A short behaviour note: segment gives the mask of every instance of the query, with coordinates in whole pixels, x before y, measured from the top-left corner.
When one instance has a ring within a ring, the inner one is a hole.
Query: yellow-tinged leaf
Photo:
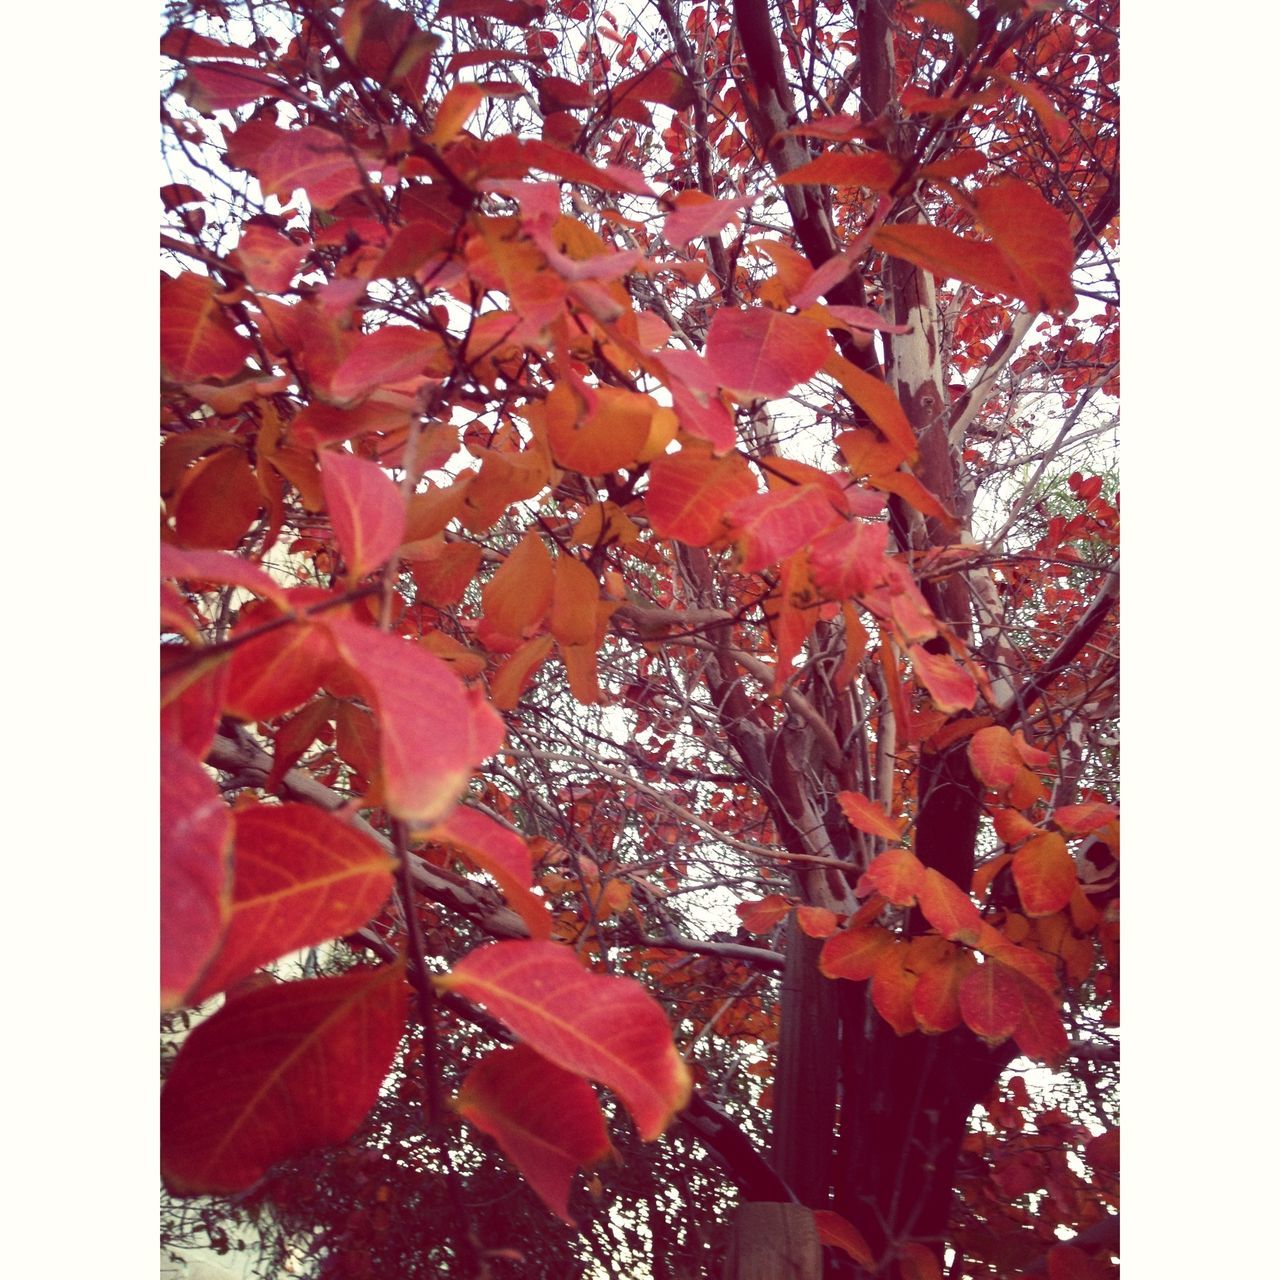
[[[1068,905],[1077,887],[1076,867],[1062,836],[1056,832],[1045,832],[1033,838],[1016,851],[1013,857],[1013,876],[1024,911],[1031,917],[1051,915]]]
[[[880,805],[861,794],[843,790],[836,797],[842,811],[852,826],[859,830],[892,841],[898,841],[907,827],[906,818],[889,816]]]

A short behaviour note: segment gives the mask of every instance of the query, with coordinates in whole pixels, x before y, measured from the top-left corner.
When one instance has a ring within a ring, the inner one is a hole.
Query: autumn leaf
[[[718,199],[697,191],[683,191],[676,196],[674,210],[665,217],[662,236],[671,244],[679,247],[696,238],[717,234],[736,217],[738,210],[754,203],[758,195]]]
[[[780,485],[767,493],[750,495],[733,504],[724,514],[734,528],[735,538],[741,549],[741,571],[751,573],[776,564],[811,541],[840,518],[827,491],[817,484],[797,485]]]
[[[824,329],[810,320],[761,307],[718,310],[708,330],[705,358],[719,382],[744,399],[776,399],[815,374],[831,352],[831,343]]]
[[[942,937],[970,944],[976,943],[982,922],[978,910],[966,894],[950,879],[930,866],[925,871],[918,893],[921,912]]]
[[[161,1172],[170,1191],[178,1195],[232,1194],[252,1186],[276,1161],[350,1138],[375,1101],[404,1031],[408,1000],[402,963],[315,980],[274,984],[232,1000],[189,1033],[161,1091]]]
[[[641,1138],[649,1142],[661,1134],[674,1114],[686,1106],[691,1088],[690,1072],[672,1042],[670,1029],[661,1007],[641,985],[629,979],[593,973],[582,966],[570,949],[551,942],[497,942],[473,951],[446,976],[436,979],[438,985],[484,1005],[530,1046],[563,1069],[593,1079],[613,1090],[631,1113]]]
[[[975,199],[978,218],[991,236],[1015,283],[1015,293],[1033,309],[1068,313],[1075,308],[1075,293],[1071,283],[1071,272],[1076,255],[1066,214],[1048,204],[1035,188],[1006,178],[980,190]]]
[[[1069,903],[1078,883],[1075,862],[1068,851],[1062,836],[1055,832],[1045,832],[1036,836],[1018,849],[1013,855],[1012,872],[1023,908],[1028,916],[1035,917],[1050,915],[1062,909]]]
[[[965,668],[945,655],[931,653],[920,645],[911,645],[908,650],[916,674],[938,710],[948,715],[972,709],[977,700],[977,686],[973,678]]]
[[[863,879],[892,903],[903,906],[915,906],[917,895],[924,883],[925,868],[916,855],[908,850],[899,848],[887,850],[878,855],[869,865]]]
[[[827,938],[835,934],[838,928],[838,920],[835,913],[824,907],[802,905],[796,908],[796,918],[799,928],[810,937],[819,938]]]
[[[546,1205],[571,1227],[576,1225],[568,1212],[568,1193],[575,1170],[595,1165],[612,1151],[600,1106],[591,1086],[578,1075],[565,1070],[525,1045],[491,1051],[466,1076],[454,1106],[474,1126],[495,1139]]]
[[[958,995],[960,1011],[966,1024],[983,1039],[991,1044],[1000,1043],[1012,1034],[1022,1015],[1022,999],[1012,970],[989,960],[977,967],[961,981]]]
[[[874,1268],[875,1260],[862,1234],[841,1215],[831,1210],[813,1210],[813,1218],[822,1245],[841,1249],[861,1265],[868,1268]]]
[[[769,934],[788,915],[792,905],[789,899],[776,894],[771,894],[762,899],[745,901],[735,905],[735,911],[747,931],[759,935]]]
[[[842,811],[852,826],[861,831],[895,842],[900,840],[907,824],[905,819],[890,817],[880,805],[861,794],[842,790],[836,797]]]
[[[212,778],[190,753],[171,741],[161,753],[161,1006],[169,1010],[181,1004],[216,951],[224,930],[230,894],[231,813]]]
[[[777,180],[780,186],[797,185],[801,184],[860,187],[887,193],[897,179],[900,169],[899,163],[885,151],[869,151],[857,154],[829,151],[816,158],[780,175]]]
[[[650,466],[648,487],[645,496],[645,508],[654,531],[663,538],[676,538],[690,546],[704,547],[726,535],[725,513],[730,506],[756,492],[757,482],[744,461],[736,453],[716,459],[703,449],[687,446],[677,453],[656,457]]]
[[[894,935],[877,924],[845,929],[834,935],[825,942],[819,957],[819,969],[827,978],[843,978],[856,981],[868,979],[875,970],[876,964],[885,950],[897,944]]]
[[[336,655],[328,632],[322,627],[299,622],[287,624],[246,639],[237,645],[232,655],[225,702],[226,711],[248,722],[272,721],[303,704],[330,675]]]
[[[505,731],[500,717],[483,698],[465,688],[444,662],[407,640],[352,622],[333,619],[325,624],[349,673],[366,689],[378,721],[381,780],[387,810],[408,821],[427,824],[441,817],[450,809],[476,767],[499,748]]]
[[[356,930],[375,915],[391,894],[393,859],[379,843],[341,819],[308,804],[288,803],[236,810],[234,817],[234,881],[226,934],[216,957],[188,1001],[197,1004],[283,954]]]
[[[396,485],[376,463],[342,452],[326,452],[320,455],[321,477],[326,503],[350,581],[355,582],[385,562],[403,541],[406,521],[405,504]]]
[[[160,347],[162,368],[167,376],[177,382],[192,382],[230,377],[242,368],[246,358],[254,353],[253,344],[237,332],[215,295],[215,284],[209,277],[186,272],[177,277],[161,276],[160,307],[161,314]]]

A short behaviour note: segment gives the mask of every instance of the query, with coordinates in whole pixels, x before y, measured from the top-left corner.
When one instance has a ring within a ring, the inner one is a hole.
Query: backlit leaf
[[[425,824],[437,820],[450,810],[475,768],[500,747],[505,731],[500,717],[477,692],[467,690],[444,662],[409,641],[351,621],[331,621],[326,624],[343,662],[366,690],[377,717],[382,785],[385,805],[390,812],[408,821]]]
[[[836,797],[842,811],[852,826],[861,831],[895,842],[900,840],[906,825],[906,820],[889,816],[880,805],[861,794],[843,790]]]
[[[368,181],[363,163],[349,141],[340,135],[317,126],[308,126],[295,130],[274,130],[277,135],[257,156],[255,169],[265,194],[276,196],[287,203],[296,189],[304,189],[311,204],[320,209],[330,209],[344,196],[362,188]]]
[[[288,803],[276,806],[259,805],[235,811],[233,894],[225,937],[215,960],[202,977],[190,1003],[198,1003],[281,955],[355,930],[372,918],[391,895],[393,859],[380,844],[338,817],[308,804]]]
[[[1051,915],[1068,905],[1077,885],[1076,865],[1066,847],[1063,837],[1055,832],[1045,832],[1030,840],[1014,853],[1012,866],[1013,876],[1024,911],[1031,917]]]
[[[195,757],[171,740],[161,752],[161,1006],[167,1009],[179,1006],[217,950],[224,928],[230,893],[231,814],[214,781]]]
[[[813,376],[831,353],[831,344],[825,329],[811,321],[763,307],[727,308],[718,309],[708,331],[705,352],[707,362],[721,384],[745,399],[771,399],[783,396],[795,386]]]
[[[768,934],[785,918],[791,909],[792,903],[788,899],[776,894],[771,894],[762,899],[745,901],[735,905],[735,911],[747,931],[759,935]]]
[[[944,229],[924,224],[900,223],[882,227],[873,234],[872,241],[877,248],[893,256],[930,271],[941,279],[952,278],[974,285],[988,293],[1018,295],[1017,281],[1003,258],[994,245],[964,238]]]
[[[331,672],[335,654],[328,632],[322,627],[300,622],[276,628],[238,644],[232,655],[225,710],[249,723],[273,720],[301,705],[325,682]]]
[[[1055,825],[1068,835],[1084,835],[1100,829],[1119,817],[1119,806],[1099,801],[1088,801],[1083,803],[1071,805],[1060,805],[1053,810],[1052,819]]]
[[[552,560],[541,537],[533,530],[525,534],[481,591],[486,625],[497,635],[510,638],[518,643],[531,631],[540,627],[552,604],[554,585]]]
[[[930,866],[925,871],[918,895],[921,912],[942,937],[970,944],[976,943],[982,923],[978,910],[966,894],[950,879]]]
[[[217,551],[178,548],[171,545],[161,547],[161,571],[164,578],[188,581],[206,581],[243,587],[287,609],[290,605],[288,596],[283,586],[253,562]]]
[[[908,651],[915,671],[939,711],[950,714],[972,709],[976,702],[978,691],[974,679],[965,668],[946,655],[931,653],[919,645],[911,645]]]
[[[194,1028],[182,1046],[161,1094],[161,1170],[169,1190],[177,1195],[230,1194],[251,1187],[276,1161],[350,1138],[375,1101],[405,1029],[407,994],[402,963],[314,980],[276,984],[239,996]]]
[[[980,190],[976,196],[977,214],[1015,280],[1015,293],[1033,309],[1069,313],[1075,307],[1075,293],[1070,279],[1076,253],[1066,215],[1049,204],[1033,186],[1006,178]]]
[[[829,938],[838,930],[838,922],[835,913],[824,907],[802,905],[796,908],[797,924],[804,933],[813,938]]]
[[[327,451],[320,455],[321,478],[327,507],[350,580],[354,582],[385,563],[403,541],[406,523],[405,504],[395,483],[376,463],[342,452]]]
[[[735,537],[741,549],[741,571],[748,574],[775,564],[806,545],[840,518],[826,489],[816,484],[780,485],[767,493],[753,494],[736,502],[725,514],[735,529]]]
[[[489,1052],[468,1074],[456,1099],[456,1109],[477,1128],[494,1138],[547,1206],[571,1227],[575,1225],[568,1212],[568,1195],[573,1175],[579,1167],[590,1168],[610,1153],[611,1147],[599,1103],[588,1082],[551,1062],[524,1044]]]
[[[698,237],[715,235],[736,218],[739,209],[750,206],[759,197],[753,196],[717,199],[697,191],[683,191],[675,199],[675,208],[664,220],[663,237],[672,245],[681,246]]]
[[[913,906],[924,883],[925,868],[915,854],[905,849],[890,849],[878,855],[868,867],[864,879],[878,892],[894,904],[904,906]]]
[[[877,924],[843,930],[829,938],[823,946],[819,959],[819,969],[826,977],[864,980],[872,975],[883,952],[897,944],[894,935]]]
[[[246,357],[254,353],[253,344],[239,334],[215,297],[215,284],[210,278],[187,272],[175,278],[162,276],[160,285],[161,305],[160,351],[162,367],[167,377],[179,382],[191,382],[229,377],[242,369]]]
[[[650,466],[648,488],[645,495],[645,509],[655,533],[664,538],[676,538],[690,546],[704,547],[726,535],[725,512],[734,503],[756,492],[757,482],[742,458],[735,454],[713,459],[705,449],[687,446],[677,453],[660,456]]]
[[[570,949],[551,942],[497,942],[473,951],[437,983],[482,1004],[539,1053],[566,1070],[594,1079],[614,1091],[630,1112],[641,1137],[648,1142],[661,1134],[674,1114],[687,1104],[692,1083],[689,1070],[672,1042],[671,1031],[662,1008],[644,988],[633,980],[594,973],[583,967]]]
[[[1004,966],[989,960],[974,969],[960,984],[959,993],[960,1010],[966,1024],[983,1039],[992,1044],[999,1043],[1012,1034],[1022,1015],[1022,1001],[1014,972]]]
[[[270,292],[282,292],[288,289],[303,259],[307,256],[308,248],[265,226],[251,224],[243,230],[230,260],[243,271],[249,283],[253,288]]]
[[[869,151],[858,154],[830,151],[779,176],[777,180],[780,186],[807,184],[822,186],[847,186],[887,192],[897,179],[900,169],[899,163],[884,151]]]
[[[437,335],[406,325],[395,325],[382,328],[371,334],[359,335],[349,352],[334,372],[328,386],[328,395],[341,405],[351,405],[381,385],[397,383],[424,373],[443,352],[443,344]]]
[[[425,834],[430,841],[452,845],[495,878],[511,905],[523,919],[533,937],[545,939],[551,936],[552,923],[545,899],[532,893],[532,859],[526,842],[518,833],[475,809],[459,804],[444,821],[431,827]]]
[[[918,1027],[927,1034],[941,1034],[956,1028],[962,1020],[959,1002],[959,989],[962,980],[975,965],[971,952],[957,950],[944,961],[926,967],[920,976],[913,993],[912,1008]]]

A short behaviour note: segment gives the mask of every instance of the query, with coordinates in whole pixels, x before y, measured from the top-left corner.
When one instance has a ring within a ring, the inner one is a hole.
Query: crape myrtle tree
[[[1118,353],[1118,6],[1109,0],[594,2],[586,0],[188,0],[165,12],[162,327],[162,1001],[169,1023],[195,1024],[164,1062],[161,1168],[176,1222],[254,1220],[328,1276],[1106,1276],[1117,1258],[1118,810],[1116,804],[1118,517],[1112,458]],[[310,948],[311,973],[287,978],[267,965]]]

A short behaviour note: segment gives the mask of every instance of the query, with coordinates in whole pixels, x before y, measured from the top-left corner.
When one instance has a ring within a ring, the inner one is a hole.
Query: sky
[[[9,1020],[8,1221],[5,1260],[10,1273],[154,1274],[156,1211],[156,833],[154,439],[139,421],[151,415],[156,378],[155,15],[147,6],[117,6],[104,23],[100,7],[76,2],[54,10],[24,7],[9,14],[8,104],[5,290],[12,322],[6,333],[8,730],[3,739],[8,790]],[[1277,49],[1278,10],[1251,0],[1225,11],[1180,4],[1130,6],[1124,18],[1124,445],[1121,460],[1125,506],[1124,781],[1127,881],[1124,1069],[1125,1260],[1134,1276],[1177,1276],[1211,1263],[1220,1275],[1256,1273],[1260,1224],[1270,1220],[1277,1121],[1264,1081],[1274,1075],[1268,922],[1253,915],[1279,891],[1272,818],[1256,811],[1275,792],[1267,730],[1272,656],[1268,520],[1276,505],[1272,222],[1265,158],[1273,154],[1269,76],[1240,66],[1240,48]],[[1240,891],[1255,913],[1236,913]]]

